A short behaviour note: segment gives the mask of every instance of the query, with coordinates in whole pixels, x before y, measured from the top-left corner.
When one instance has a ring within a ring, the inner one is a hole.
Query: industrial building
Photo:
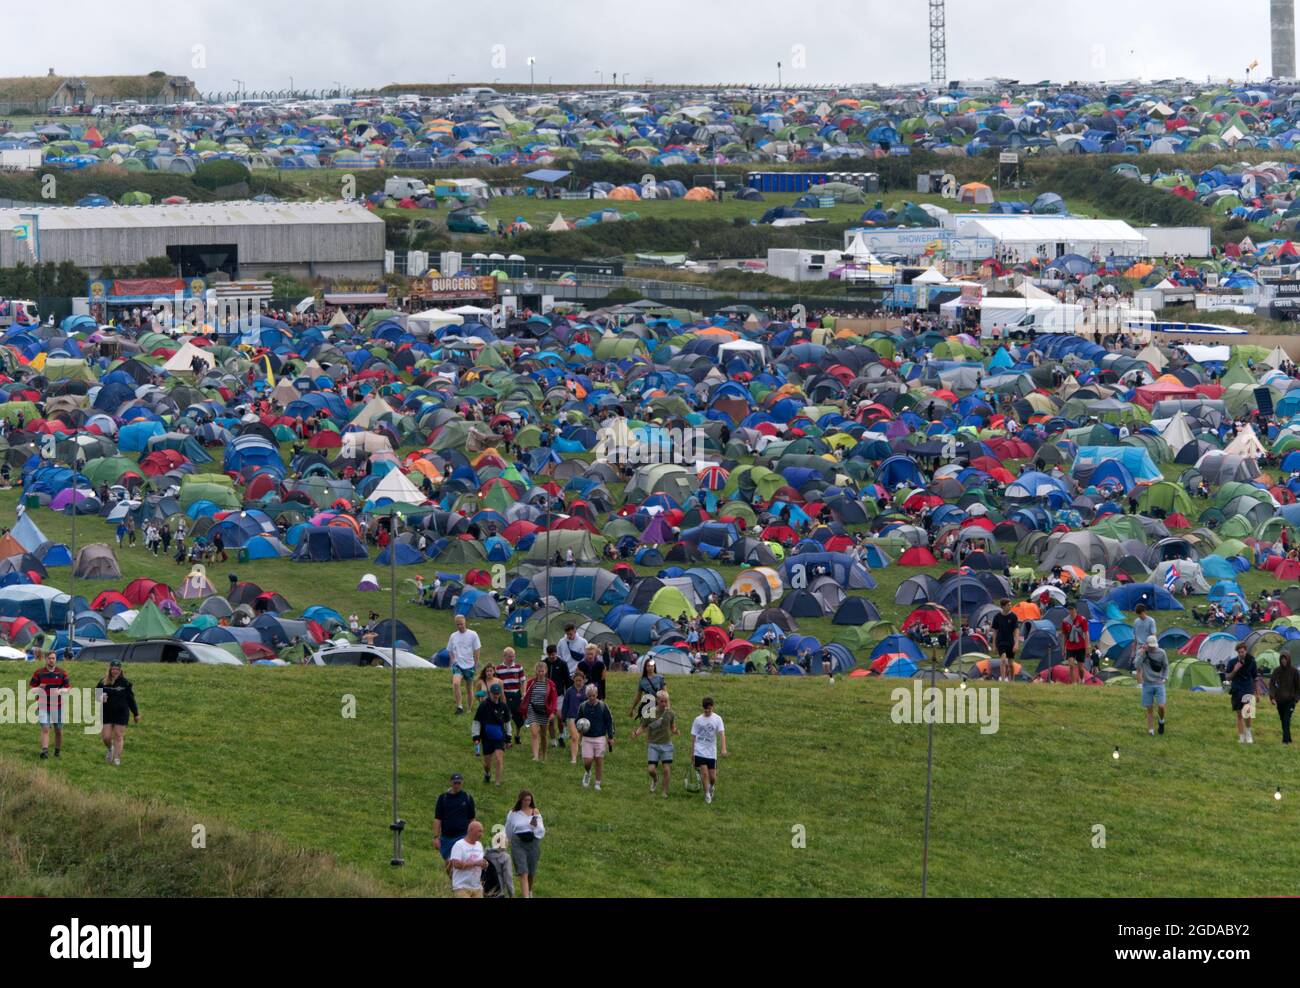
[[[254,278],[272,273],[302,277],[361,278],[379,279],[384,272],[385,222],[355,202],[278,203],[237,201],[205,204],[82,207],[42,207],[0,210],[0,268],[22,263],[70,261],[96,275],[104,268],[137,265],[151,258],[167,257],[174,263],[179,277]]]

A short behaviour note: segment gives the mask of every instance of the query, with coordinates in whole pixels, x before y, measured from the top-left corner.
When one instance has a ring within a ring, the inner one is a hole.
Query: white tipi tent
[[[1187,444],[1194,441],[1194,436],[1188,423],[1187,417],[1183,412],[1179,411],[1171,418],[1161,431],[1161,435],[1175,455]]]
[[[410,504],[421,504],[426,500],[425,495],[398,469],[392,469],[383,477],[367,499],[367,504],[376,504],[382,500]]]
[[[1237,455],[1254,459],[1262,457],[1266,454],[1266,449],[1259,440],[1252,426],[1247,425],[1238,435],[1224,450],[1225,455]]]
[[[1168,361],[1160,349],[1153,344],[1148,344],[1137,356],[1137,360],[1146,362],[1152,366],[1157,372],[1161,371],[1167,366]]]

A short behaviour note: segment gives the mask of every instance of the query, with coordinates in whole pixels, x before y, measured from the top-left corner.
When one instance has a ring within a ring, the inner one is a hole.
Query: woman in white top
[[[521,790],[513,809],[506,817],[506,832],[510,847],[511,858],[516,877],[520,880],[523,898],[531,898],[534,885],[537,865],[540,857],[541,841],[546,833],[542,817],[534,802],[531,790]]]

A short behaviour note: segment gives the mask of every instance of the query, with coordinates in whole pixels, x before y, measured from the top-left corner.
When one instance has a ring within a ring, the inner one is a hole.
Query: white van
[[[29,326],[39,325],[40,319],[36,303],[30,300],[6,299],[0,299],[0,328],[7,328],[12,325]]]
[[[384,193],[386,197],[397,199],[422,197],[431,195],[430,191],[422,179],[396,176],[387,179],[384,188]]]

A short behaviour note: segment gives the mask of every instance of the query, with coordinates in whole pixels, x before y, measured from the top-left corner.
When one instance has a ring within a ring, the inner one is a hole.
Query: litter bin
[[[512,635],[512,644],[517,649],[525,649],[529,647],[529,640],[527,631],[523,629],[516,629]]]
[[[244,564],[249,562],[249,556],[247,548],[239,548],[237,557],[239,563]]]
[[[24,501],[26,509],[40,508],[40,502],[39,495],[35,494],[30,494],[25,497]]]

